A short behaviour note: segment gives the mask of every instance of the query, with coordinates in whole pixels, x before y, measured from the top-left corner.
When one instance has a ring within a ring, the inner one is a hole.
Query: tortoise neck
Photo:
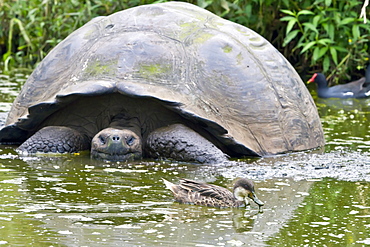
[[[132,118],[125,116],[122,114],[121,114],[114,117],[113,118],[109,126],[109,127],[119,129],[127,129],[132,131],[137,135],[140,137],[142,137],[140,121],[139,120],[137,117],[132,117]]]

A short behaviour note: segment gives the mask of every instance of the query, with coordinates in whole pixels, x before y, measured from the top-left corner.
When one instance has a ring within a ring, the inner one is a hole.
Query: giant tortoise
[[[13,104],[4,127],[0,132],[0,143],[22,144],[17,149],[24,153],[51,152],[70,153],[91,149],[91,156],[107,160],[128,160],[140,158],[161,158],[192,162],[218,162],[228,157],[263,156],[315,148],[324,145],[323,132],[315,104],[300,77],[286,59],[265,39],[250,29],[223,19],[201,8],[187,3],[171,2],[134,7],[108,16],[95,18],[71,34],[48,54],[31,75]]]

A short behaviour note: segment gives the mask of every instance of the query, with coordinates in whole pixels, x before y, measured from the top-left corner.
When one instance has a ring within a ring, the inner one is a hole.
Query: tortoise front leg
[[[152,158],[160,158],[171,159],[179,161],[203,163],[215,163],[222,162],[227,160],[227,155],[225,154],[212,143],[192,129],[181,124],[175,124],[157,129],[149,134],[144,148],[146,155]]]
[[[60,126],[49,126],[43,128],[38,131],[24,142],[23,144],[18,147],[17,151],[25,153],[73,153],[81,151],[90,149],[90,141],[88,137],[73,129],[68,127]]]

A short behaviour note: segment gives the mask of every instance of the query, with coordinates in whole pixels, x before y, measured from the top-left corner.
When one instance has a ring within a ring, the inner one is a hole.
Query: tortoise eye
[[[102,143],[100,144],[104,144],[102,145],[106,144],[106,140],[102,135],[98,135],[100,136],[98,137],[100,142]]]
[[[131,136],[126,139],[126,143],[130,146],[134,144],[135,138],[132,136]]]

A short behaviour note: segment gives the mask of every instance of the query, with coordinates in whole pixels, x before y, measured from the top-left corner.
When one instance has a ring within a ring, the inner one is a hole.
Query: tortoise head
[[[246,204],[250,204],[247,202],[247,198],[249,198],[253,200],[259,207],[263,206],[265,204],[260,200],[259,200],[255,193],[254,189],[254,185],[252,181],[251,180],[243,179],[243,178],[236,181],[234,187],[234,197],[240,201],[245,201]]]
[[[114,161],[122,161],[133,160],[142,158],[142,141],[140,137],[135,133],[129,129],[125,129],[113,128],[109,127],[109,128],[104,129],[97,133],[92,140],[91,147],[91,156],[98,159]]]

